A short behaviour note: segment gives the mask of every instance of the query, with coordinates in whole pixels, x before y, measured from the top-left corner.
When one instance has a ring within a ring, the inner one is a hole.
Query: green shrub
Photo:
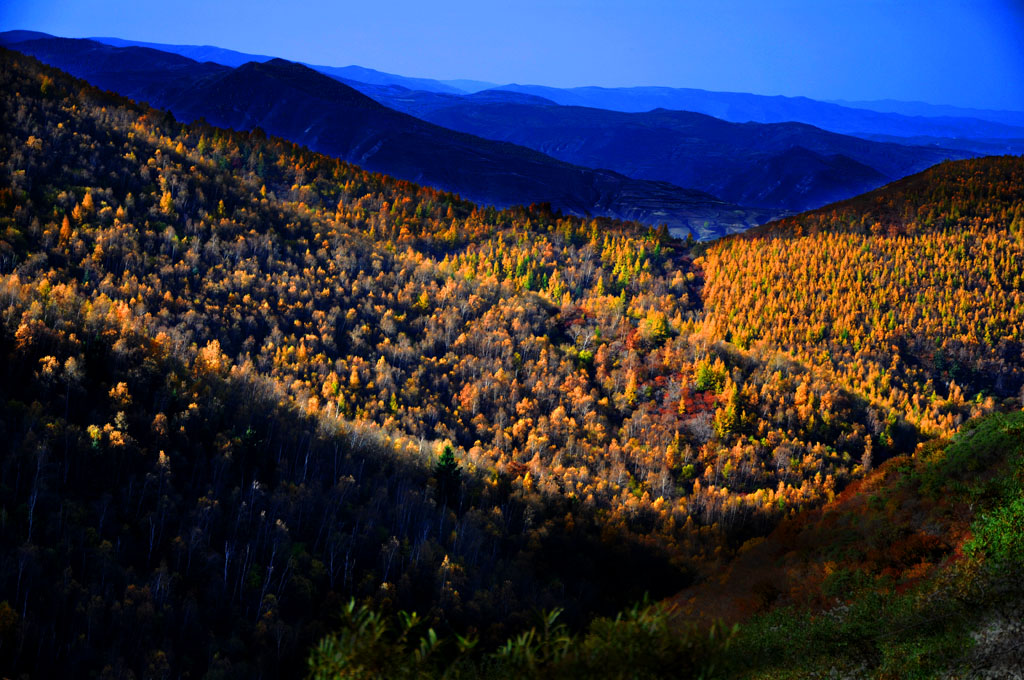
[[[544,614],[540,624],[511,638],[490,652],[479,650],[475,640],[454,635],[439,637],[432,628],[425,628],[419,616],[402,612],[390,618],[352,601],[343,611],[340,631],[321,640],[308,661],[312,680],[358,679],[461,678],[521,679],[526,678],[705,678],[727,677],[727,650],[736,631],[717,624],[707,627],[681,623],[667,605],[641,603],[613,618],[596,618],[585,633],[573,634],[559,621],[560,609]]]
[[[973,538],[964,546],[964,552],[970,557],[984,556],[989,570],[996,573],[1008,574],[1012,572],[1019,572],[1024,566],[1024,496],[1019,496],[983,514],[974,523],[972,527]]]

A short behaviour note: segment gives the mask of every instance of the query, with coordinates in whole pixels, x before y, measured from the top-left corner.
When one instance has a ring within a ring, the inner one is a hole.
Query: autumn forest
[[[485,677],[490,651],[538,625],[538,612],[557,611],[568,649],[596,650],[594,621],[630,621],[651,636],[686,630],[689,660],[719,648],[677,613],[641,608],[712,581],[778,527],[805,526],[810,513],[842,502],[882,468],[956,438],[966,425],[1020,410],[1024,380],[1024,159],[1008,156],[948,162],[870,193],[712,242],[696,243],[640,223],[570,216],[543,204],[497,210],[433,189],[371,173],[255,129],[244,133],[192,122],[98,89],[16,52],[0,53],[0,440],[0,672],[4,677],[191,678],[303,677],[335,651],[327,636],[413,611],[438,640],[427,678],[462,653],[475,665],[461,677]],[[521,641],[501,658],[538,672],[563,657]],[[946,558],[915,553],[916,580]],[[350,677],[407,677],[373,668]],[[494,677],[527,677],[495,663]],[[420,648],[400,635],[395,648]]]

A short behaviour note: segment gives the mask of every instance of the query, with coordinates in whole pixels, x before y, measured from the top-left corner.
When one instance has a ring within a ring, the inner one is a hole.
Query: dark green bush
[[[596,618],[585,633],[573,634],[559,620],[559,609],[543,615],[541,624],[519,634],[492,651],[479,650],[476,640],[455,635],[441,637],[431,628],[425,628],[417,615],[404,612],[388,617],[351,601],[343,611],[341,631],[322,640],[310,658],[310,677],[315,680],[397,678],[655,678],[670,677],[707,679],[726,676],[727,652],[736,631],[717,624],[707,627],[681,623],[668,606],[639,604],[613,618]]]

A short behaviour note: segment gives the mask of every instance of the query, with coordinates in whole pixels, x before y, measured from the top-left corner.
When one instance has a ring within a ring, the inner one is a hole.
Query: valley
[[[666,88],[538,88],[402,77],[361,67],[324,67],[216,48],[9,31],[0,39],[0,434],[0,675],[7,677],[132,678],[624,678],[981,677],[993,670],[1016,673],[1012,618],[1022,594],[1024,345],[1024,157],[979,154],[984,143],[1013,145],[1019,130],[1010,114],[899,104],[878,111],[817,101]]]

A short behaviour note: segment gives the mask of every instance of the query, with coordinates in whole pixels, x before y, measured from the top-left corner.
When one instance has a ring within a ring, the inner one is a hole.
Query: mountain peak
[[[315,72],[314,70],[302,64],[278,57],[276,57],[265,62],[252,62],[255,63],[269,66],[284,67],[294,67],[298,70],[312,71]]]
[[[11,45],[23,42],[53,38],[54,36],[43,32],[27,30],[13,30],[9,31],[0,32],[0,44],[5,45]]]
[[[383,109],[382,105],[351,87],[333,78],[302,64],[279,58],[275,58],[265,62],[252,61],[239,66],[225,77],[230,80],[247,79],[273,79],[277,88],[297,90],[316,98],[363,109]]]

